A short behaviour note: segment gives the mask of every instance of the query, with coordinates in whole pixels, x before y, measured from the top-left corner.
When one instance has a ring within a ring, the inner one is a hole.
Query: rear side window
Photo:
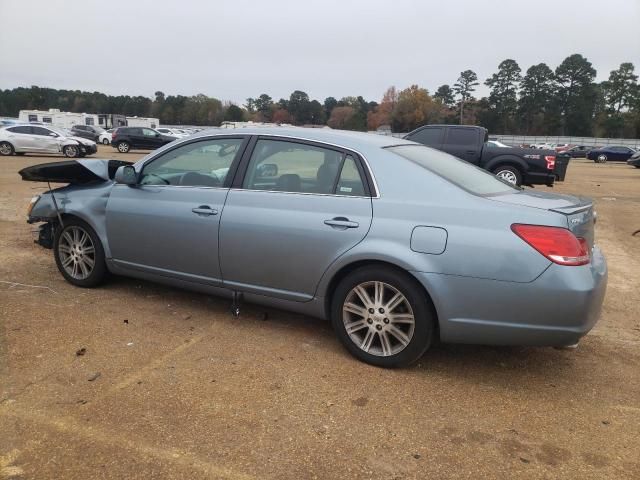
[[[429,128],[425,128],[413,134],[406,139],[426,145],[440,145],[442,142],[444,128],[435,128],[431,127]]]
[[[400,146],[387,147],[388,150],[425,168],[456,185],[476,195],[487,195],[505,193],[512,193],[520,191],[486,171],[453,156],[440,151],[417,145],[404,145]]]
[[[27,126],[15,126],[17,127],[13,127],[7,128],[7,130],[14,133],[25,134],[31,134],[31,127]]]
[[[32,127],[32,133],[35,135],[45,136],[49,136],[50,133],[54,133],[49,130],[45,128],[39,127],[34,127],[36,126]]]
[[[445,143],[449,145],[474,145],[474,146],[478,144],[478,132],[476,129],[458,128],[450,128],[447,133],[447,137]]]
[[[355,160],[351,155],[347,155],[344,162],[335,193],[339,195],[356,196],[365,196],[365,190],[361,175],[359,171]]]

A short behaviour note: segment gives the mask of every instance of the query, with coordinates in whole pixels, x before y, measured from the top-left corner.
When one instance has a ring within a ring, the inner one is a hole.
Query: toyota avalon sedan
[[[308,129],[259,128],[236,131],[209,130],[168,144],[132,165],[114,160],[75,160],[32,166],[19,172],[24,180],[70,183],[32,199],[27,221],[40,223],[38,244],[52,249],[57,266],[66,281],[80,287],[95,287],[105,280],[108,273],[140,278],[234,299],[236,308],[242,300],[329,319],[340,341],[356,358],[383,367],[405,366],[419,359],[434,341],[500,345],[573,346],[592,329],[599,316],[607,281],[606,261],[594,241],[595,216],[591,199],[523,190],[448,154],[403,139],[359,133]]]

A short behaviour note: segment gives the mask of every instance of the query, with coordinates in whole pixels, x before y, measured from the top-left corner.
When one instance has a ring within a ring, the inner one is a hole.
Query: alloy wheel
[[[0,154],[3,155],[10,155],[12,154],[12,150],[11,146],[7,143],[3,143],[1,144],[0,145]]]
[[[343,304],[342,317],[345,329],[351,341],[363,351],[369,354],[377,356],[387,356],[396,355],[407,347],[412,340],[415,328],[415,317],[409,301],[400,291],[391,285],[380,281],[370,281],[359,284],[349,291]]]
[[[607,156],[603,154],[602,154],[598,156],[598,162],[601,163],[605,163],[607,160]]]
[[[62,234],[58,243],[58,252],[61,264],[68,275],[77,280],[82,280],[87,278],[92,272],[95,266],[95,247],[90,235],[82,228],[78,226],[70,226]]]
[[[496,176],[512,184],[517,184],[517,179],[516,174],[509,170],[502,170],[498,172],[497,171]]]
[[[65,147],[64,152],[66,157],[72,158],[77,157],[79,151],[77,147],[73,145],[68,145],[70,146]]]

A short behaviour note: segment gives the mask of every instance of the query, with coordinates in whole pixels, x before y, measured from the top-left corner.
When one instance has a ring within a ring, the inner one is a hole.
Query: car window
[[[445,144],[452,145],[471,145],[475,146],[478,142],[478,133],[475,129],[459,128],[448,128]]]
[[[165,185],[203,187],[223,187],[229,170],[243,142],[242,138],[228,138],[202,141],[187,144],[171,150],[152,161],[143,168],[140,181],[141,185]]]
[[[458,186],[476,195],[487,195],[503,193],[512,193],[520,190],[499,179],[494,175],[467,162],[440,151],[419,145],[402,145],[400,146],[387,147],[388,150],[417,164]]]
[[[32,129],[32,134],[42,136],[50,136],[48,135],[53,132],[45,128],[41,127],[33,126]]]
[[[151,129],[145,128],[143,128],[142,131],[143,135],[146,136],[151,137],[155,137],[157,132]]]
[[[443,128],[431,128],[425,128],[415,133],[408,137],[409,140],[413,141],[427,145],[437,145],[442,144]]]
[[[355,160],[351,155],[347,155],[344,162],[335,193],[339,195],[358,196],[365,196],[365,190],[363,182]]]
[[[14,127],[11,127],[7,128],[7,130],[14,133],[25,134],[31,134],[31,128],[33,127],[27,126],[18,126]]]
[[[272,140],[259,140],[255,146],[243,184],[244,189],[313,193],[333,193],[344,155],[338,151],[295,142]]]

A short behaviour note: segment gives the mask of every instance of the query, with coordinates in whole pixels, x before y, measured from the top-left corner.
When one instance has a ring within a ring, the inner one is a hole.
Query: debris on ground
[[[97,379],[101,376],[101,374],[100,372],[96,372],[95,374],[88,378],[88,381],[91,382],[95,381]]]
[[[83,347],[76,351],[76,356],[82,356],[86,354],[86,349],[87,348]]]

